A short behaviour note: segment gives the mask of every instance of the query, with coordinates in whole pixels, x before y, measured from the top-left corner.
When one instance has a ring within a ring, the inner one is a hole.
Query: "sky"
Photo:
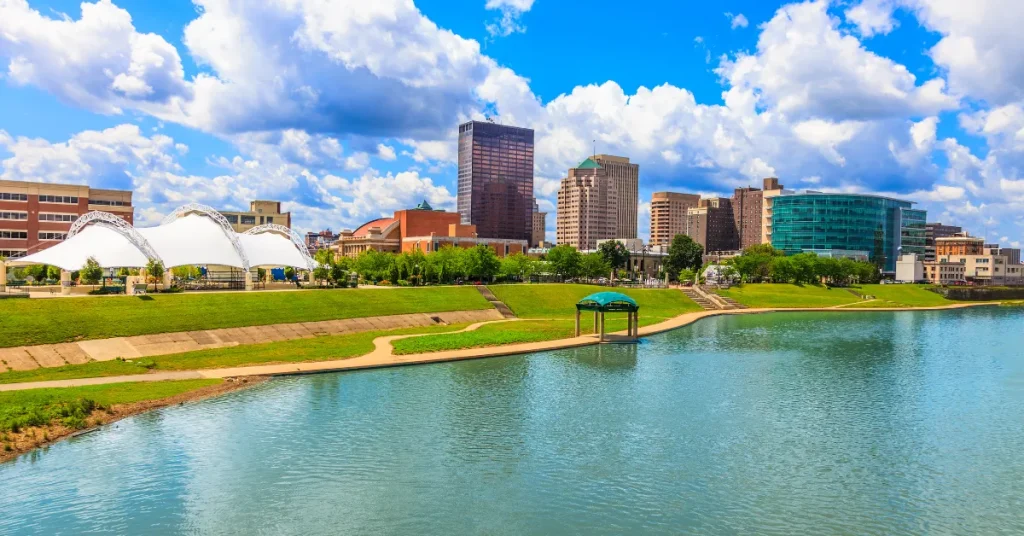
[[[0,0],[0,178],[134,189],[137,225],[157,224],[174,207],[194,201],[225,210],[245,208],[252,199],[282,200],[298,231],[350,228],[426,200],[436,208],[455,209],[457,124],[486,117],[535,130],[535,192],[553,241],[556,189],[568,170],[594,151],[625,156],[640,165],[640,236],[648,237],[650,194],[665,190],[720,195],[775,175],[788,189],[877,193],[917,201],[932,221],[960,225],[991,242],[1019,247],[1024,230],[1024,5],[1020,0],[845,0],[786,3],[761,0],[613,2],[606,0],[177,0],[97,0]]]

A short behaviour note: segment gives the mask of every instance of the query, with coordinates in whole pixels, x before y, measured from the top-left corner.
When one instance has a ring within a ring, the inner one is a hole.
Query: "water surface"
[[[983,534],[1024,533],[1024,310],[988,308],[943,312],[803,313],[718,317],[647,339],[639,346],[612,345],[465,362],[280,379],[240,393],[149,413],[0,465],[0,533],[225,534],[740,534]]]

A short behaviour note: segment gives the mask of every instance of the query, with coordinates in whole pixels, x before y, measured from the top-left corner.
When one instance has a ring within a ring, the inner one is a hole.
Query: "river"
[[[1024,309],[990,308],[939,312],[793,313],[716,317],[630,345],[612,345],[461,362],[278,379],[245,391],[141,415],[0,465],[0,533],[231,534],[965,534],[1024,533]]]

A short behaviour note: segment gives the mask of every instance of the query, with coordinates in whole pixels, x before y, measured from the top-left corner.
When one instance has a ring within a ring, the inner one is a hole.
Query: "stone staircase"
[[[475,287],[486,300],[498,311],[502,314],[503,318],[516,318],[516,316],[508,306],[496,298],[496,297],[490,290],[490,289],[483,285],[476,285]]]
[[[683,293],[685,295],[700,306],[705,310],[719,310],[720,307],[700,293],[693,287],[681,287],[680,289]]]
[[[725,303],[725,309],[745,309],[748,307],[735,301],[734,299],[722,296],[717,296],[721,301]]]

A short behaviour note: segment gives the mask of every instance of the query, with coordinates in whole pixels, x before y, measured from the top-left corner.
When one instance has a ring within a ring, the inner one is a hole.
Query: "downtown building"
[[[532,237],[530,241],[530,247],[541,247],[546,241],[546,222],[547,212],[540,212],[536,199],[533,202],[532,225]]]
[[[926,223],[925,230],[925,251],[923,261],[930,262],[936,260],[936,239],[955,236],[963,232],[962,228],[958,226],[946,225],[936,222],[932,223]]]
[[[250,202],[250,207],[248,211],[219,211],[227,220],[235,232],[242,233],[260,225],[275,224],[291,228],[291,213],[282,211],[281,202],[275,201],[258,200]]]
[[[16,258],[36,253],[59,243],[65,239],[73,223],[81,216],[92,211],[101,211],[114,214],[130,224],[134,223],[134,209],[132,203],[132,191],[89,188],[88,186],[0,180],[0,257]]]
[[[651,202],[650,245],[668,247],[676,235],[687,235],[687,220],[688,210],[697,207],[700,201],[700,195],[672,192],[653,192]]]
[[[570,245],[582,250],[591,250],[597,247],[597,241],[609,239],[635,239],[637,235],[637,211],[639,166],[629,162],[629,158],[607,155],[597,155],[586,159],[576,167],[569,170],[567,177],[562,179],[557,198],[556,231],[556,243]]]
[[[470,121],[459,126],[458,153],[458,181],[457,208],[462,224],[475,226],[477,235],[489,238],[529,241],[533,239],[534,130],[499,124],[488,121]]]

